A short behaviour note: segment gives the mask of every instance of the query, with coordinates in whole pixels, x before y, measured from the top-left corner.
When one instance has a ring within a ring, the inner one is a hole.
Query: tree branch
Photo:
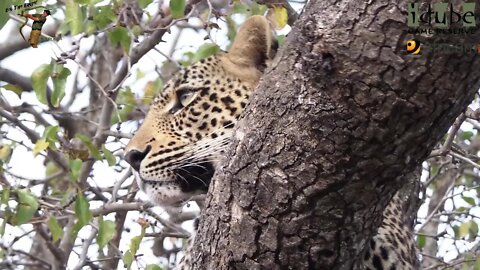
[[[34,89],[29,78],[22,76],[15,72],[8,69],[7,69],[0,67],[0,81],[3,81],[13,85],[16,85],[23,89],[23,91],[30,92]]]
[[[230,158],[217,171],[212,181],[192,253],[192,269],[226,269],[285,268],[294,264],[297,269],[358,269],[366,245],[378,229],[385,206],[403,184],[403,177],[417,168],[459,115],[467,108],[480,84],[480,59],[466,55],[442,54],[423,54],[421,63],[414,57],[407,57],[398,44],[405,44],[407,1],[385,3],[378,0],[368,2],[354,1],[329,1],[311,0],[295,24],[278,53],[271,69],[267,70],[237,125],[233,141],[225,155]],[[480,33],[470,36],[461,36],[462,42],[472,42],[480,38]],[[442,42],[458,43],[457,37],[442,37]],[[440,37],[434,36],[424,42],[438,42]]]
[[[26,136],[30,139],[31,142],[35,144],[40,138],[38,134],[37,133],[26,126],[16,117],[11,114],[5,110],[0,108],[0,116],[6,119],[12,123],[14,124],[20,129],[25,132]],[[60,153],[56,151],[52,151],[49,147],[47,150],[47,156],[53,160],[57,165],[65,171],[68,171],[68,167],[67,163],[64,159],[60,154]]]

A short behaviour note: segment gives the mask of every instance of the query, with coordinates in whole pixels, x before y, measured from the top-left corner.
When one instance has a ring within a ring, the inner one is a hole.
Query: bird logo
[[[420,43],[419,41],[412,39],[410,40],[408,40],[406,44],[407,44],[406,49],[407,49],[407,53],[416,55],[419,54],[420,50],[421,50]]]

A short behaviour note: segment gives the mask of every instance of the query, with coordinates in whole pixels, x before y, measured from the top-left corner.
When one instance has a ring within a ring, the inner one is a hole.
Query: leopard
[[[248,18],[240,28],[228,52],[221,52],[181,69],[165,85],[163,90],[155,97],[143,122],[125,148],[124,160],[129,163],[133,170],[139,187],[150,199],[154,204],[169,209],[179,209],[195,196],[207,193],[212,178],[222,159],[233,133],[236,124],[267,67],[274,57],[277,48],[271,25],[264,16],[255,15]],[[401,210],[400,196],[395,196],[383,211],[383,221],[377,232],[369,242],[363,254],[363,269],[390,270],[401,270],[418,269],[415,251],[415,245],[410,226],[401,219]],[[175,269],[190,270],[191,259],[187,248],[186,254]]]

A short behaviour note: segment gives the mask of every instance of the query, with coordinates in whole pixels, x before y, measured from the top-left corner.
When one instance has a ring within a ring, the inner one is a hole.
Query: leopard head
[[[235,123],[245,107],[265,68],[267,60],[273,56],[275,46],[273,41],[272,32],[267,20],[260,16],[251,16],[241,27],[229,52],[211,56],[179,71],[165,86],[163,90],[154,100],[142,124],[125,149],[125,159],[134,170],[139,187],[158,205],[169,206],[181,205],[194,195],[206,192],[222,153],[229,141]]]

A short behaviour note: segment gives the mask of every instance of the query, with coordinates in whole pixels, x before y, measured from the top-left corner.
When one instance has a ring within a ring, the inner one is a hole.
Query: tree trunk
[[[365,244],[375,232],[380,222],[382,211],[396,190],[400,188],[404,177],[423,161],[457,116],[465,109],[478,89],[480,73],[479,58],[471,55],[421,53],[415,56],[406,54],[406,41],[412,37],[407,34],[407,1],[347,1],[330,1],[311,0],[294,26],[272,67],[264,77],[238,125],[225,166],[218,171],[210,188],[193,251],[194,269],[351,269],[358,266]],[[479,36],[442,36],[442,43],[459,44]],[[420,40],[428,44],[438,41],[438,36]]]

